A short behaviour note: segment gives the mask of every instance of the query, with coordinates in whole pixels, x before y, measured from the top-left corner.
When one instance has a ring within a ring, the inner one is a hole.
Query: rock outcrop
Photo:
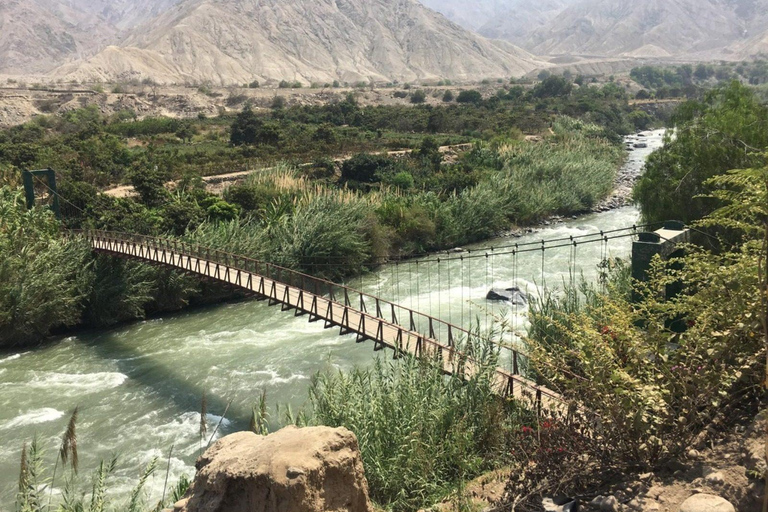
[[[237,433],[221,439],[207,450],[198,460],[196,477],[186,497],[174,506],[174,512],[367,512],[371,510],[361,456],[355,434],[344,428],[313,427],[305,428],[288,427],[270,435],[261,436],[248,432]]]
[[[731,503],[721,497],[707,494],[697,494],[685,500],[681,505],[680,512],[735,512],[735,509]]]

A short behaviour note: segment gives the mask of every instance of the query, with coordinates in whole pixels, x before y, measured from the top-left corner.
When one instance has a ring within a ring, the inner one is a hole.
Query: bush
[[[421,89],[414,91],[410,96],[410,102],[414,104],[420,104],[425,102],[426,100],[426,93],[422,90]]]
[[[311,413],[308,419],[310,424],[346,427],[357,433],[372,499],[389,510],[398,511],[417,510],[428,506],[452,493],[462,482],[501,465],[507,460],[507,442],[512,432],[518,430],[523,417],[514,405],[499,399],[492,390],[492,373],[497,358],[492,349],[476,347],[475,352],[481,360],[480,371],[466,381],[458,376],[444,377],[440,365],[410,357],[395,363],[377,362],[371,370],[355,370],[348,374],[327,372],[314,377],[310,390]]]
[[[448,103],[448,102],[452,102],[454,99],[454,95],[452,91],[448,90],[446,90],[442,98],[442,101]]]
[[[688,222],[700,219],[715,210],[719,205],[716,200],[708,196],[712,190],[707,180],[735,168],[755,167],[766,160],[762,152],[768,147],[768,108],[759,102],[750,88],[734,82],[729,86],[712,91],[701,101],[691,101],[681,106],[673,120],[676,126],[673,138],[671,131],[663,148],[652,154],[648,161],[645,172],[636,186],[634,194],[646,223],[673,219]]]
[[[558,76],[550,76],[539,84],[535,86],[532,92],[533,96],[539,98],[547,98],[562,97],[570,95],[573,89],[573,85],[572,82],[564,77]]]
[[[48,335],[52,328],[77,325],[80,321],[83,308],[83,300],[89,288],[91,276],[89,271],[90,251],[88,244],[81,241],[70,241],[59,238],[59,226],[51,212],[40,207],[27,211],[22,192],[3,187],[0,191],[0,209],[3,213],[0,234],[0,349],[33,342]]]
[[[482,95],[479,91],[475,90],[465,90],[460,92],[456,100],[459,103],[470,103],[477,104],[482,101]]]
[[[383,155],[374,155],[363,153],[352,156],[352,158],[343,162],[341,172],[343,181],[355,181],[363,183],[373,183],[380,180],[379,173],[386,171],[393,166],[394,162],[390,157]]]
[[[388,182],[390,184],[402,190],[409,190],[413,188],[415,183],[413,176],[409,172],[405,171],[401,171],[393,176]]]

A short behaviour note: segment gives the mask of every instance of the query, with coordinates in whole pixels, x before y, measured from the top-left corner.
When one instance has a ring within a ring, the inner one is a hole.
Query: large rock
[[[682,512],[735,512],[734,506],[726,500],[718,496],[707,494],[696,494],[685,500],[681,505],[679,511]]]
[[[288,427],[270,435],[261,436],[248,432],[234,434],[221,439],[207,450],[197,461],[197,475],[185,499],[174,505],[175,512],[367,512],[371,510],[361,456],[355,435],[347,429],[322,427],[304,428]]]
[[[513,288],[501,289],[491,289],[485,298],[490,301],[506,301],[518,306],[523,306],[527,305],[527,295],[517,287],[511,287]]]

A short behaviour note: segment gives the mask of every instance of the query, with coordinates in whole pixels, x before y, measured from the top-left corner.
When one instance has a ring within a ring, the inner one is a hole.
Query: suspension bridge
[[[420,301],[407,305],[400,299],[399,278],[393,275],[392,300],[382,299],[381,284],[376,295],[363,291],[362,278],[358,289],[284,267],[215,249],[166,238],[96,230],[71,230],[67,236],[85,238],[94,252],[174,269],[196,277],[234,288],[298,316],[308,316],[309,322],[323,322],[325,328],[338,328],[340,335],[354,334],[358,343],[373,340],[375,350],[392,349],[396,357],[407,355],[430,358],[438,362],[446,374],[457,374],[467,377],[484,370],[492,370],[494,390],[502,396],[530,403],[538,410],[562,409],[566,404],[564,397],[526,377],[527,357],[514,343],[505,343],[489,334],[488,319],[492,316],[486,308],[486,333],[465,326],[471,315],[464,314],[466,276],[471,276],[471,267],[485,267],[484,289],[490,289],[495,281],[495,269],[500,265],[512,270],[511,281],[518,282],[518,259],[523,256],[540,258],[540,284],[544,285],[547,254],[554,251],[562,256],[567,249],[567,260],[557,263],[567,268],[572,285],[576,285],[578,252],[580,247],[597,244],[601,247],[599,264],[608,260],[608,243],[613,240],[632,238],[633,278],[643,280],[654,256],[669,257],[680,243],[689,241],[689,233],[681,223],[669,222],[656,232],[649,232],[650,225],[628,227],[551,239],[432,254],[409,260],[389,262],[393,274],[399,271],[401,265],[408,265],[408,285],[416,284],[417,296],[421,280],[432,292],[431,266],[435,266],[438,289],[442,292],[442,269],[446,269],[449,290],[456,273],[461,281],[462,305],[459,323],[454,323],[453,312],[449,310],[446,321],[439,308],[437,318],[429,302],[429,314],[423,312]],[[484,368],[472,352],[479,347],[478,343],[492,344],[508,353],[506,367]],[[25,173],[28,206],[33,206],[35,199],[32,182],[39,174],[53,181],[53,187],[45,184],[57,201],[59,197],[52,170]],[[335,266],[338,262],[329,261],[324,263],[313,262],[309,267]],[[427,270],[426,278],[419,271],[419,265]],[[521,338],[513,324],[512,334]],[[58,213],[58,201],[53,208]],[[415,264],[415,278],[411,270]]]
[[[357,342],[373,341],[375,351],[391,348],[396,356],[407,355],[430,358],[438,362],[446,374],[472,375],[482,370],[481,364],[472,354],[473,342],[490,341],[489,337],[476,331],[421,312],[411,307],[344,285],[276,265],[215,249],[196,245],[173,239],[103,231],[72,231],[69,235],[85,238],[95,252],[175,269],[190,275],[229,286],[286,311],[293,311],[296,316],[307,316],[310,322],[323,322],[324,328],[338,328],[340,335],[355,334]],[[480,260],[488,267],[495,258],[507,256],[515,259],[525,253],[541,253],[542,262],[548,249],[566,248],[570,249],[570,261],[575,262],[577,249],[581,244],[599,243],[607,247],[608,241],[620,238],[637,237],[638,225],[612,231],[529,243],[509,245],[455,254],[447,253],[420,260],[418,264],[434,263],[438,265],[459,264],[462,268],[471,261]],[[550,410],[563,407],[565,400],[557,393],[525,377],[526,355],[510,344],[505,344],[501,347],[509,353],[508,367],[493,368],[493,386],[500,395],[530,403],[538,409]],[[666,234],[672,236],[674,231],[667,230]]]

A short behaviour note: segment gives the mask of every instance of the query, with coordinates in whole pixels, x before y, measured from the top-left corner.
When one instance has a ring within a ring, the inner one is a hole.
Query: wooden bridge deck
[[[460,335],[469,338],[472,334],[463,329],[400,306],[343,286],[272,265],[206,248],[200,248],[179,242],[156,238],[98,231],[100,232],[77,232],[89,241],[94,251],[169,267],[239,288],[286,310],[294,310],[296,315],[308,315],[310,322],[323,321],[326,328],[340,327],[340,335],[356,334],[358,342],[373,340],[375,351],[387,348],[393,349],[396,355],[407,354],[419,357],[432,357],[438,360],[447,374],[471,375],[480,369],[474,360],[456,348],[455,338]],[[513,351],[515,372],[498,367],[494,373],[494,387],[500,395],[531,403],[538,409],[563,409],[565,402],[560,395],[517,374],[518,353]],[[418,332],[416,318],[426,319],[425,326],[426,335]],[[375,303],[375,314],[367,312],[366,300],[370,304]],[[398,317],[398,310],[401,318],[408,317],[409,325],[402,325]],[[360,298],[360,307],[353,306],[351,297]],[[438,332],[447,338],[444,343],[438,340]]]

